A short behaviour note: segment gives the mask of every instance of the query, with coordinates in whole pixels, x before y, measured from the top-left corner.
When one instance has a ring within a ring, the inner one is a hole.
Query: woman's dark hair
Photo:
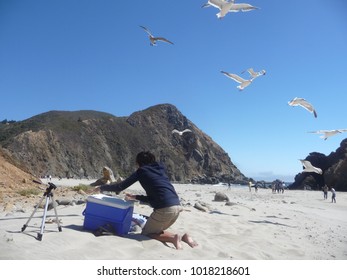
[[[151,164],[156,162],[156,158],[155,157],[151,152],[147,151],[143,151],[143,152],[138,153],[136,157],[136,162],[141,168],[141,166]]]

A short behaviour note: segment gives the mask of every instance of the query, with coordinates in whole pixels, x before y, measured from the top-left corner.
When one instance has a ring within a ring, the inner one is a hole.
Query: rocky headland
[[[231,161],[229,155],[215,142],[188,119],[174,106],[170,104],[160,104],[134,113],[126,117],[117,117],[106,113],[94,111],[52,111],[38,115],[23,121],[0,124],[0,144],[12,160],[13,164],[38,177],[49,175],[66,178],[99,178],[103,167],[106,166],[113,170],[115,177],[125,177],[135,170],[135,155],[142,150],[150,150],[157,156],[157,160],[165,163],[170,179],[175,182],[184,183],[208,183],[229,182],[234,183],[247,182],[247,179]],[[189,128],[192,132],[181,135],[172,133],[173,129],[181,130]]]

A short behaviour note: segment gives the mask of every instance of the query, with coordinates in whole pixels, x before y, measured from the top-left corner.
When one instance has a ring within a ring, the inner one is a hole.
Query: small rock
[[[196,202],[194,206],[194,208],[195,208],[201,211],[206,212],[210,210],[208,209],[202,205],[198,202]]]
[[[214,201],[229,201],[229,199],[227,195],[221,192],[218,192],[215,194]]]

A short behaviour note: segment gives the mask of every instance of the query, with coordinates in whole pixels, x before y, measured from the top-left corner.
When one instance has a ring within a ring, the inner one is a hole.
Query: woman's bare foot
[[[174,237],[173,242],[172,242],[175,247],[177,250],[181,250],[182,249],[181,238],[178,234],[175,234]]]
[[[182,237],[182,241],[186,243],[191,247],[193,248],[199,245],[198,244],[198,243],[193,240],[186,232]]]

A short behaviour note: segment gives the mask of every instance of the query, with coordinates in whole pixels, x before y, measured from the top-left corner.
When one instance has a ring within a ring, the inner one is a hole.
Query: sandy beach
[[[141,260],[338,260],[347,260],[347,193],[337,193],[337,203],[331,203],[331,193],[328,200],[324,200],[322,192],[286,190],[283,194],[273,194],[270,189],[259,189],[257,193],[249,191],[248,187],[236,186],[229,187],[222,185],[204,185],[174,184],[181,199],[184,210],[176,223],[172,226],[171,231],[182,234],[187,231],[200,245],[194,249],[183,243],[183,250],[176,250],[170,246],[134,233],[123,237],[111,235],[97,237],[91,232],[83,229],[85,204],[71,206],[66,204],[57,206],[58,215],[61,221],[62,231],[58,231],[57,224],[47,222],[42,241],[35,240],[41,225],[43,210],[38,209],[25,231],[21,233],[21,228],[27,221],[34,209],[34,204],[21,209],[17,206],[13,211],[0,211],[0,260],[7,260]],[[135,204],[134,213],[149,215],[152,210],[148,205]],[[227,195],[231,203],[214,201],[217,191]],[[70,180],[54,181],[60,187],[78,185],[76,181]],[[139,184],[135,184],[126,191],[139,194],[144,192]],[[49,210],[45,221],[50,221],[55,217],[54,210]],[[195,205],[204,205],[206,211],[198,210]],[[58,190],[55,194],[55,199],[60,199]]]

